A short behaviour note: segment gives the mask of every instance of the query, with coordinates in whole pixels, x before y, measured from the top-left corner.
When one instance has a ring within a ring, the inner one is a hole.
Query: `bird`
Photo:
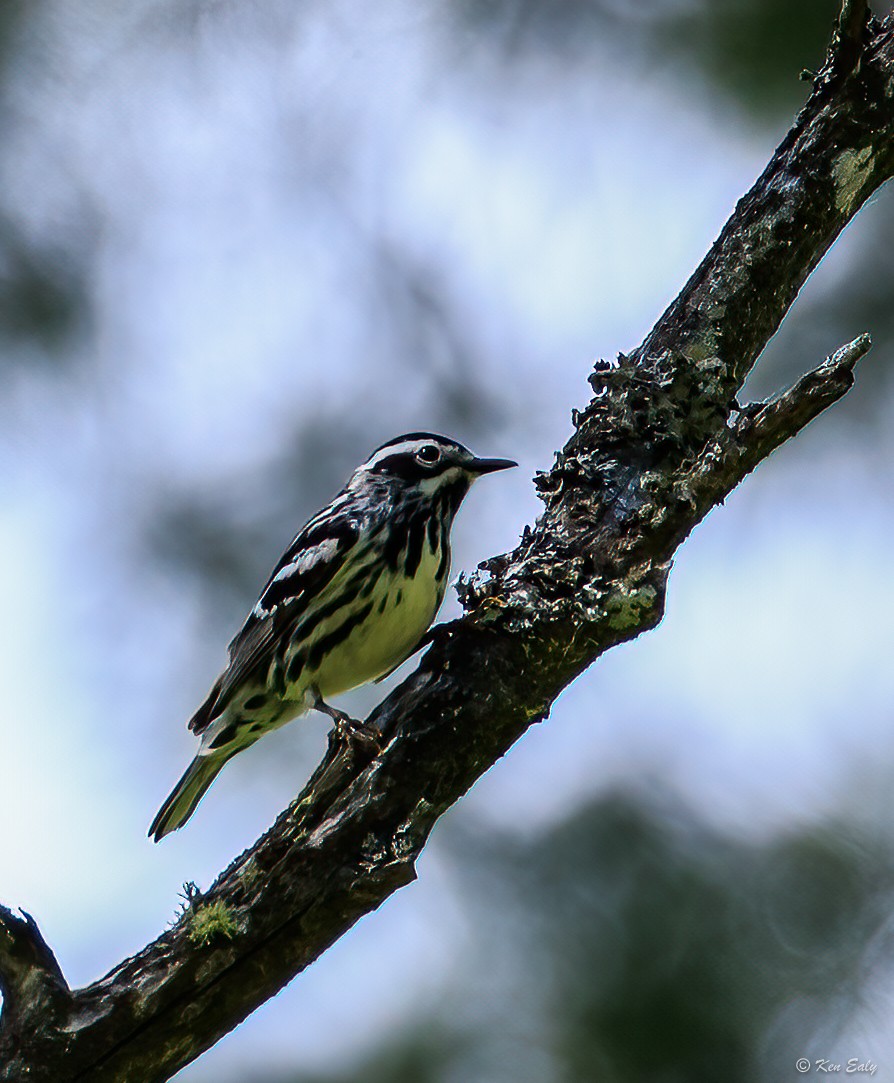
[[[228,663],[187,726],[201,741],[196,755],[156,815],[147,833],[157,842],[185,824],[226,762],[266,734],[314,708],[327,713],[346,737],[357,723],[325,702],[330,697],[388,675],[420,647],[444,598],[451,558],[450,533],[455,516],[472,483],[481,476],[518,465],[511,459],[479,458],[457,441],[425,431],[403,434],[381,445],[356,469],[336,497],[300,529],[269,576],[257,602],[228,648]]]

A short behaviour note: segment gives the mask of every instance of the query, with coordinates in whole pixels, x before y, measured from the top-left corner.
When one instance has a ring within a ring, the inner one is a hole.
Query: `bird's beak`
[[[493,458],[477,458],[469,465],[468,469],[477,475],[481,475],[514,467],[518,465],[515,461],[507,459]]]

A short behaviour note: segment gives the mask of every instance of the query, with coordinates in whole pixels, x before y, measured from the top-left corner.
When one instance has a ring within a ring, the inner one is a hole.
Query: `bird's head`
[[[425,432],[400,435],[377,448],[366,462],[358,468],[352,480],[362,482],[371,475],[407,490],[415,490],[421,498],[433,499],[448,492],[457,497],[457,505],[473,482],[482,475],[516,466],[516,462],[506,459],[477,457],[463,445],[447,437]]]

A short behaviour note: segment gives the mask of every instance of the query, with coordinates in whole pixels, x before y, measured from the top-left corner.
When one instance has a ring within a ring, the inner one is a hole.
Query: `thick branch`
[[[0,1024],[0,1081],[164,1081],[271,996],[357,920],[414,877],[414,863],[435,821],[533,722],[545,717],[556,694],[605,650],[655,625],[661,618],[669,560],[682,539],[756,464],[850,387],[854,362],[869,346],[858,339],[773,403],[737,413],[733,398],[811,271],[861,205],[894,171],[894,19],[862,24],[860,0],[847,0],[829,61],[804,109],[759,180],[739,204],[708,255],[642,345],[615,364],[599,363],[591,377],[595,397],[574,419],[574,432],[551,471],[537,480],[546,510],[515,551],[487,563],[488,576],[463,585],[466,618],[442,630],[416,670],[372,716],[383,730],[385,749],[368,762],[356,762],[335,745],[300,800],[156,941],[90,987],[50,998],[28,992],[29,973],[40,974],[37,990],[53,987],[39,951],[20,964],[28,937],[5,914],[0,937],[12,927],[13,949],[0,952],[0,972],[8,998]],[[857,60],[844,62],[848,44],[857,41]]]

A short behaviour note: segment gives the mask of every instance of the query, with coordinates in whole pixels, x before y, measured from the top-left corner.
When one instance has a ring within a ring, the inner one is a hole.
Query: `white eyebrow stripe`
[[[412,440],[386,446],[372,455],[368,461],[361,466],[359,470],[371,470],[383,460],[397,454],[409,453],[414,454],[422,447],[431,444],[432,440]]]

